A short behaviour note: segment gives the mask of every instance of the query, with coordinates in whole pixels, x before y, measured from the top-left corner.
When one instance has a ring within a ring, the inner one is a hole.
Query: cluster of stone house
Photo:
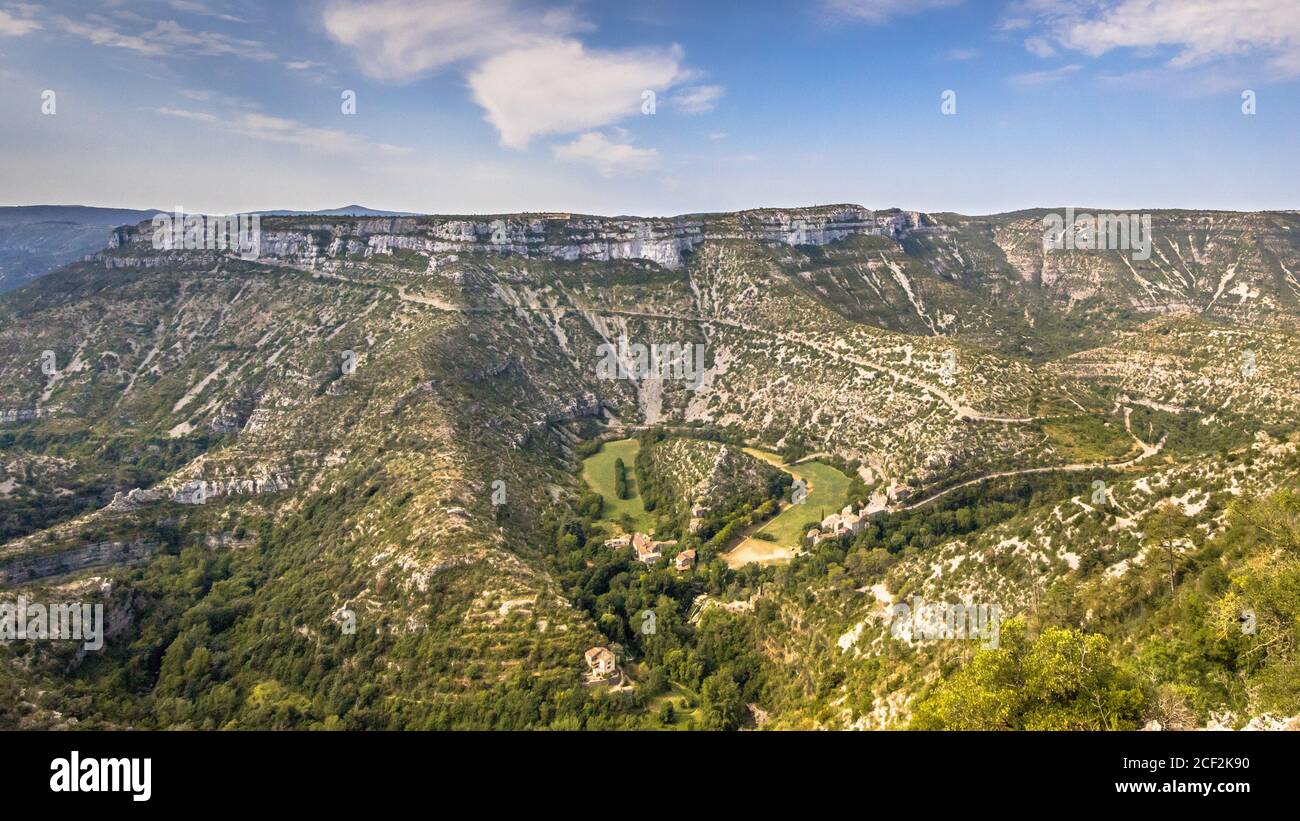
[[[873,495],[866,505],[856,512],[851,505],[845,507],[838,513],[831,514],[824,518],[820,524],[810,529],[807,535],[814,545],[829,539],[835,539],[847,534],[856,534],[863,528],[871,516],[885,511],[909,498],[911,494],[911,488],[901,484],[890,485],[883,494],[879,492]]]
[[[676,540],[656,541],[646,534],[637,532],[630,535],[624,535],[605,540],[604,547],[616,550],[632,547],[636,560],[651,566],[663,556],[663,549],[677,544]],[[680,551],[674,558],[674,567],[678,570],[688,570],[693,566],[696,555],[694,549]]]
[[[809,531],[808,536],[812,541],[814,545],[826,540],[838,538],[846,534],[855,534],[860,531],[870,516],[867,507],[856,513],[850,504],[837,513],[831,514],[824,518],[820,524]]]

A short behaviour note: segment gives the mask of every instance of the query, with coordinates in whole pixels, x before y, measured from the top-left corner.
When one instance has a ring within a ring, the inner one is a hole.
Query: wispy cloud
[[[1082,69],[1080,64],[1069,64],[1056,69],[1031,72],[1013,75],[1010,79],[1011,84],[1021,86],[1039,86],[1054,83],[1073,75]]]
[[[952,48],[945,54],[945,58],[952,61],[965,61],[973,59],[979,56],[980,52],[976,49],[972,48]]]
[[[247,21],[243,18],[213,9],[209,6],[197,0],[165,0],[168,6],[177,11],[198,16],[205,16],[229,22],[243,23]]]
[[[1025,39],[1024,44],[1026,50],[1035,56],[1046,59],[1056,55],[1056,50],[1045,38],[1039,37],[1030,37]]]
[[[873,24],[881,24],[894,17],[913,14],[928,10],[949,7],[960,4],[963,0],[825,0],[825,8],[834,15],[846,17]]]
[[[0,9],[0,37],[19,37],[42,28],[39,22],[18,10],[21,17],[7,11]]]
[[[260,41],[231,37],[219,32],[190,30],[174,21],[164,20],[154,22],[151,28],[130,32],[101,17],[91,17],[84,20],[74,20],[61,14],[50,19],[51,26],[63,33],[80,38],[99,46],[125,49],[145,56],[158,57],[186,57],[195,56],[228,57],[259,61],[274,60],[276,55]]]
[[[206,111],[167,107],[161,107],[155,110],[160,115],[203,123],[210,126],[217,126],[229,132],[252,139],[292,145],[305,149],[323,153],[356,153],[379,152],[394,154],[411,153],[409,149],[382,143],[373,143],[354,134],[337,129],[311,126],[291,119],[271,116],[256,112],[234,112],[222,117]]]
[[[490,57],[513,49],[534,47],[590,28],[568,11],[528,12],[510,0],[445,0],[432,4],[418,0],[333,0],[323,13],[324,30],[336,41],[350,48],[363,72],[376,79],[404,83],[454,64]]]
[[[221,119],[211,113],[168,107],[163,107],[156,109],[157,113],[167,116],[208,123],[217,122]]]
[[[99,46],[124,49],[147,57],[229,57],[259,61],[275,59],[275,54],[264,44],[255,40],[233,37],[217,31],[191,30],[173,20],[163,20],[147,17],[129,9],[112,8],[110,17],[94,14],[75,19],[65,14],[49,14],[44,7],[25,3],[10,3],[0,11],[0,36],[20,36],[41,29],[82,39]],[[241,18],[215,11],[197,0],[169,0],[167,5],[178,11],[234,22],[243,22]]]
[[[685,88],[673,95],[671,102],[678,109],[689,114],[697,114],[712,111],[725,93],[724,87],[717,85],[699,85]]]
[[[1300,77],[1300,14],[1294,0],[1092,0],[1082,3],[1060,3],[1047,0],[1027,0],[1017,5],[1003,27],[1037,26],[1043,36],[1061,47],[1096,58],[1116,49],[1171,49],[1174,55],[1165,59],[1164,66],[1172,70],[1183,70],[1227,60],[1251,60],[1281,79]]]
[[[583,163],[595,168],[603,177],[610,177],[620,173],[645,171],[657,167],[659,160],[658,152],[653,149],[632,146],[628,133],[621,129],[613,129],[614,139],[601,132],[593,131],[582,134],[570,143],[553,146],[551,150],[557,159]]]

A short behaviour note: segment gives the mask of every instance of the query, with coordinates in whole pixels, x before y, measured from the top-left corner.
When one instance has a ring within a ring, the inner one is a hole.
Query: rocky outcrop
[[[0,561],[0,584],[7,585],[21,584],[91,568],[133,563],[148,560],[156,546],[140,541],[128,542],[100,542],[69,550],[46,554],[18,557]]]
[[[161,486],[151,489],[136,488],[126,493],[117,492],[105,509],[114,512],[131,512],[147,505],[163,501],[171,501],[183,504],[203,504],[218,497],[239,495],[246,496],[280,492],[292,486],[291,480],[282,473],[268,473],[252,477],[232,477],[196,480],[189,481],[177,487]]]
[[[292,486],[291,479],[279,473],[261,476],[241,478],[223,478],[202,480],[207,499],[233,495],[252,495],[281,492]]]
[[[256,398],[244,398],[225,403],[210,420],[208,424],[210,429],[218,435],[238,433],[244,428],[256,407]]]
[[[613,406],[593,393],[584,391],[546,412],[543,417],[537,420],[525,431],[516,435],[513,442],[516,447],[523,447],[531,440],[533,436],[549,429],[553,426],[584,418],[601,417],[606,410],[610,410]]]
[[[107,510],[118,512],[127,512],[136,510],[148,504],[162,500],[165,496],[158,491],[136,488],[125,493],[118,491],[106,507]]]

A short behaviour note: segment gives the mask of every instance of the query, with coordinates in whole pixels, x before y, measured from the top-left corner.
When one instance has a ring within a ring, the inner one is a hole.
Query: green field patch
[[[648,531],[652,525],[652,519],[645,509],[636,484],[634,465],[640,446],[636,438],[604,442],[599,452],[583,460],[582,475],[587,484],[604,498],[601,520],[615,523],[622,527],[626,516],[632,531]],[[615,493],[615,461],[621,458],[626,467],[630,498],[620,500]]]
[[[752,448],[745,448],[746,452],[781,468],[807,484],[808,496],[803,504],[786,506],[781,512],[749,536],[728,554],[728,563],[733,565],[750,560],[766,563],[788,559],[792,550],[798,546],[805,532],[804,526],[841,510],[845,503],[851,479],[836,468],[818,461],[805,462],[794,465],[784,465],[778,455]],[[769,538],[756,538],[760,533]]]

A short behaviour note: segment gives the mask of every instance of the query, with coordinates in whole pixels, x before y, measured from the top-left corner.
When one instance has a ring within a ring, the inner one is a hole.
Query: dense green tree
[[[614,483],[616,496],[620,499],[626,499],[630,498],[630,490],[629,486],[626,466],[621,458],[616,458],[613,466],[614,472]]]
[[[912,724],[913,729],[988,730],[1105,730],[1138,728],[1146,699],[1135,678],[1116,666],[1106,637],[1062,628],[1048,628],[1036,639],[1029,639],[1023,619],[1013,619],[1001,625],[999,647],[978,650],[972,661],[955,675],[942,679],[935,691],[917,705]]]
[[[701,708],[704,712],[705,729],[726,730],[735,729],[740,725],[746,710],[739,686],[729,671],[723,670],[710,675],[704,682],[701,688]]]

